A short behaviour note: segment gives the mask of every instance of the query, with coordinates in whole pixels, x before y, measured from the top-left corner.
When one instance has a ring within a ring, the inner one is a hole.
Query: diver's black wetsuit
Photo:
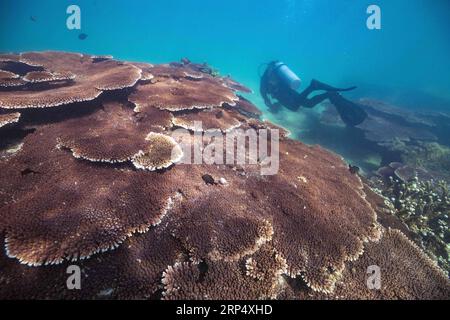
[[[296,111],[301,107],[312,108],[323,101],[327,99],[336,106],[338,112],[345,123],[350,126],[355,126],[363,122],[367,116],[366,112],[357,104],[342,97],[339,92],[354,90],[357,87],[343,88],[336,88],[320,82],[316,80],[312,80],[310,84],[305,90],[300,93],[294,90],[281,80],[275,72],[277,60],[268,64],[267,68],[261,79],[260,92],[270,110],[275,112],[281,105],[292,111]],[[310,98],[309,95],[315,91],[325,91],[324,93],[318,94]],[[276,103],[271,102],[271,98],[276,99]]]

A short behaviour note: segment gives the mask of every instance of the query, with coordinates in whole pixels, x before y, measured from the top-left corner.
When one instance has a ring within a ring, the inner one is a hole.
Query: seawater
[[[313,78],[337,86],[359,86],[348,98],[370,97],[397,104],[405,108],[450,111],[450,0],[369,0],[235,0],[219,1],[203,0],[107,0],[0,0],[0,52],[16,52],[38,50],[58,50],[111,55],[118,59],[159,63],[175,61],[185,57],[197,62],[207,62],[224,74],[229,74],[254,90],[254,94],[247,95],[264,113],[265,117],[289,129],[293,137],[309,143],[319,143],[342,154],[349,160],[356,159],[360,162],[375,155],[362,141],[352,141],[352,145],[345,143],[351,138],[344,131],[321,125],[317,119],[320,109],[292,112],[284,110],[276,114],[268,113],[258,92],[262,64],[275,59],[284,61],[303,78],[304,87]],[[368,5],[377,4],[381,10],[381,30],[369,30],[366,25]],[[69,30],[66,25],[68,5],[78,5],[81,10],[81,30]],[[79,40],[80,33],[87,34],[87,39]]]

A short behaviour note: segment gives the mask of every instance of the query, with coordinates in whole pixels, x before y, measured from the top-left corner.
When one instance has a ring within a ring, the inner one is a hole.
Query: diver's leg
[[[306,98],[302,103],[303,107],[308,108],[312,108],[314,107],[325,100],[330,98],[330,93],[328,92],[325,93],[316,95],[316,96],[310,98]]]
[[[366,112],[361,105],[344,98],[339,93],[335,92],[329,92],[329,98],[330,102],[334,105],[344,123],[350,126],[356,126],[362,123],[368,116]]]
[[[317,90],[321,90],[335,92],[339,92],[350,91],[356,89],[357,87],[355,86],[347,88],[339,88],[333,87],[331,86],[314,79],[313,79],[309,87],[314,91]]]

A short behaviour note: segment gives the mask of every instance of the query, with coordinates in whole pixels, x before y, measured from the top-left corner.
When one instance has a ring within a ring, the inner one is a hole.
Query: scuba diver
[[[268,63],[266,70],[261,78],[260,91],[265,103],[272,112],[276,112],[281,106],[293,111],[297,111],[300,107],[311,108],[327,99],[335,106],[342,120],[349,126],[355,126],[360,124],[366,119],[367,114],[361,106],[343,97],[340,92],[350,91],[356,89],[356,87],[344,88],[336,88],[323,83],[316,80],[312,80],[309,86],[301,92],[297,91],[301,84],[300,78],[282,62],[276,61]],[[324,93],[320,93],[312,97],[308,97],[315,91],[325,91]],[[278,100],[273,104],[272,99]]]

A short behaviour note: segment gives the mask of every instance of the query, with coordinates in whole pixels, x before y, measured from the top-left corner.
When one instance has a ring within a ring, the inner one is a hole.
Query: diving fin
[[[362,123],[368,116],[366,112],[362,107],[362,106],[358,104],[344,98],[338,93],[330,93],[329,99],[336,109],[344,123],[349,126],[356,126]]]
[[[358,87],[354,86],[347,88],[339,88],[333,87],[331,86],[314,79],[311,82],[311,86],[313,90],[322,90],[332,92],[340,92],[351,91],[357,88]]]

